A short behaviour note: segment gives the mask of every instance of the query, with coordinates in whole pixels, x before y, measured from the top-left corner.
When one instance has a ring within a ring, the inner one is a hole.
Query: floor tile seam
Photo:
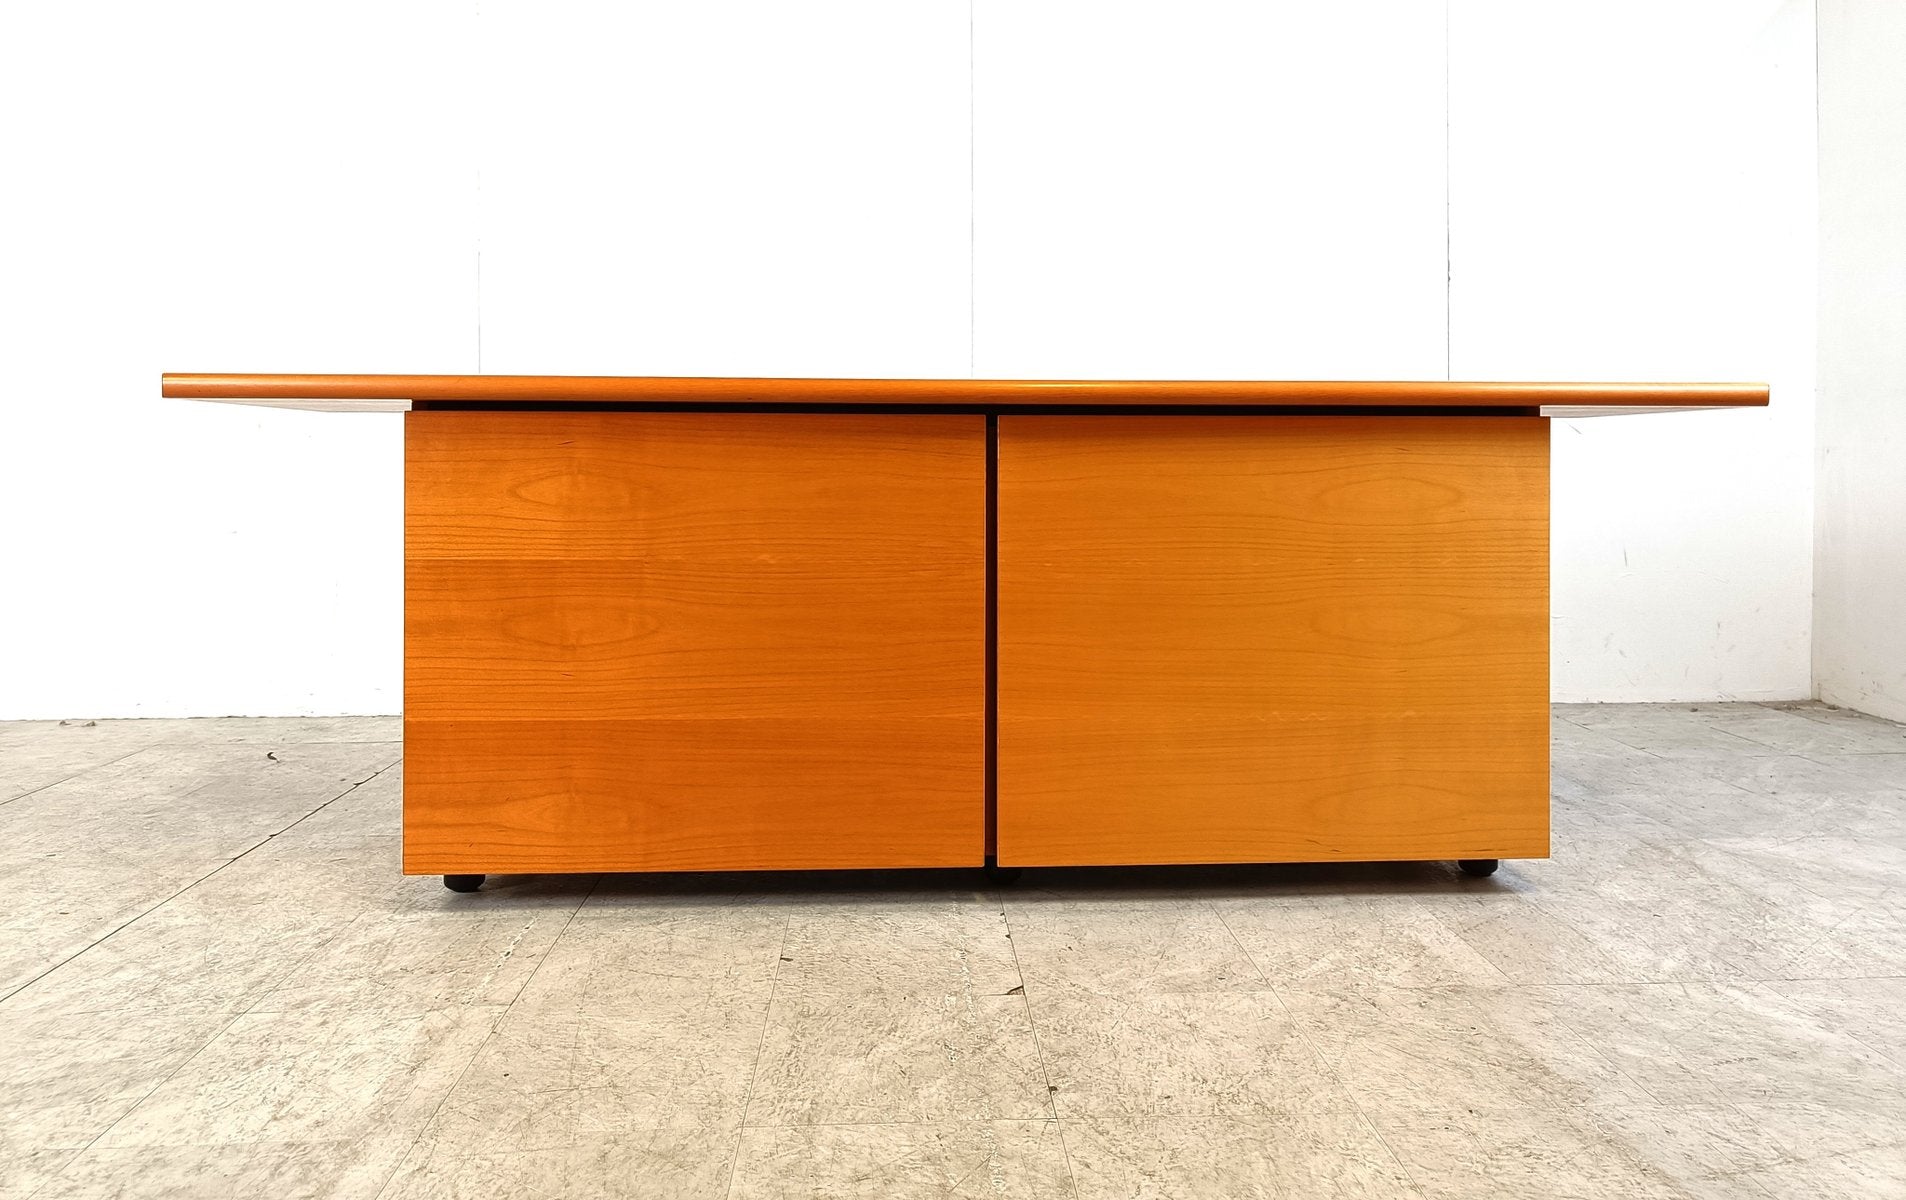
[[[1715,714],[1715,720],[1702,720],[1701,725],[1717,733],[1726,733],[1731,737],[1737,737],[1764,747],[1772,747],[1783,754],[1794,754],[1795,750],[1785,750],[1773,741],[1729,728],[1728,713]],[[1744,712],[1743,716],[1747,716],[1751,719],[1758,715],[1753,712]],[[1816,719],[1815,726],[1828,726],[1828,722],[1820,722]],[[1793,716],[1788,712],[1774,711],[1783,716]],[[1782,722],[1773,722],[1773,724],[1782,724]],[[1774,731],[1774,735],[1778,735],[1778,731]]]
[[[1555,921],[1592,946],[1606,958],[1606,954],[1601,948],[1601,939],[1569,918],[1565,911],[1558,911],[1551,903],[1532,895],[1527,901],[1550,919]],[[1589,982],[1573,981],[1521,983],[1515,985],[1523,987],[1541,987],[1626,986],[1676,982],[1675,979],[1647,979]],[[1564,896],[1559,898],[1565,902],[1580,898]]]
[[[1290,985],[1271,984],[1266,988],[1305,1046],[1331,1079],[1341,1087],[1345,1086],[1339,1073],[1337,1063],[1324,1054],[1306,1028],[1304,1022],[1292,1008],[1283,993]],[[1362,1107],[1352,1094],[1352,1102],[1361,1113]]]
[[[1655,816],[1634,806],[1639,802],[1658,801],[1662,794],[1661,789],[1645,790],[1639,789],[1605,788],[1597,791],[1595,795],[1596,807],[1585,809],[1585,814],[1598,819],[1607,813],[1611,805],[1627,816],[1673,833],[1680,832]],[[1727,789],[1723,791],[1679,792],[1682,797],[1693,795],[1705,800],[1735,802],[1744,797],[1778,798],[1722,780],[1711,778],[1705,781]]]
[[[1744,1186],[1751,1190],[1744,1194],[1746,1200],[1780,1200],[1780,1198],[1758,1179],[1743,1173],[1730,1173],[1726,1176],[1730,1184],[1737,1186]],[[1756,1168],[1756,1174],[1772,1168]]]
[[[1159,943],[1144,960],[1145,967],[1164,966],[1169,954],[1169,947]],[[1241,953],[1243,948],[1225,920],[1209,902],[1201,902],[1195,907],[1203,909],[1210,915],[1216,916]],[[1261,971],[1250,955],[1245,954],[1245,960],[1261,985],[1265,982]],[[1152,994],[1172,994],[1167,989],[1145,988],[1144,992]],[[1176,994],[1189,994],[1181,992]]]
[[[1719,722],[1704,723],[1704,728],[1710,732],[1723,734],[1740,740],[1746,744],[1763,748],[1770,753],[1764,754],[1750,754],[1746,757],[1793,757],[1795,752],[1784,748],[1773,742],[1725,727]]]
[[[1671,761],[1672,757],[1639,747],[1632,746],[1606,731],[1604,727],[1586,725],[1570,720],[1569,723],[1586,732],[1615,743],[1626,753],[1660,761]]]
[[[285,982],[300,969],[312,961],[346,935],[350,930],[366,914],[360,913],[339,924],[329,935],[321,938],[304,954],[275,976],[269,984],[261,988],[255,998],[243,1008],[239,1016],[248,1016],[258,1012],[268,1013],[290,1011],[259,1008],[278,992]]]
[[[5,1007],[6,1001],[0,1001],[0,1014],[9,1015],[17,1014],[42,1017],[56,1014],[60,1016],[113,1016],[134,1018],[165,1013],[190,1013],[203,1007],[216,1012],[220,1006],[200,1004],[155,1003],[122,1005],[104,1004],[98,1007],[60,1005],[55,1008],[33,1010],[20,1007],[9,1009]]]
[[[1037,1017],[1033,1010],[1031,992],[1027,985],[1018,952],[1018,942],[1013,931],[1009,907],[1001,895],[1001,917],[1009,944],[1015,971],[1019,981],[1020,997],[1024,1005],[1029,1029],[1032,1033],[1041,1081],[1045,1088],[1044,1103],[1055,1123],[1059,1120],[1055,1086],[1052,1082],[1050,1069],[1044,1050]],[[1075,1171],[1072,1165],[1063,1125],[1055,1124],[1061,1153],[1067,1172],[1068,1183],[1074,1198],[1080,1194]]]
[[[19,1200],[32,1200],[46,1193],[53,1183],[65,1175],[66,1171],[77,1161],[83,1151],[75,1149],[63,1149],[55,1152],[64,1152],[66,1156],[54,1171],[30,1191],[22,1194]]]
[[[767,998],[764,1005],[760,1032],[758,1036],[756,1053],[750,1068],[747,1086],[741,1105],[741,1126],[745,1129],[753,1102],[768,1033],[771,1026],[782,963],[784,959],[794,915],[792,911],[781,913],[781,929],[776,948],[776,957]],[[739,1132],[737,1132],[737,1153],[731,1160],[728,1179],[723,1191],[723,1197],[732,1197],[739,1154]]]
[[[407,920],[424,914],[384,913],[360,910],[335,926],[328,935],[321,938],[303,955],[274,977],[269,986],[261,988],[256,998],[249,1003],[240,1015],[283,1013],[321,1009],[324,1005],[310,1005],[279,1009],[265,1009],[260,1007],[280,991],[286,981],[300,969],[334,946],[362,921],[367,919],[390,920]],[[454,1008],[473,1007],[468,1005],[452,1003],[429,1008],[421,1016]],[[513,998],[499,1006],[507,1010]],[[348,1002],[356,1005],[357,999]]]
[[[75,952],[46,968],[0,996],[0,1004],[90,951],[179,897],[270,841],[275,835],[267,834],[264,838],[187,882],[177,890],[131,916]]]
[[[436,1100],[436,1105],[431,1110],[431,1114],[417,1123],[417,1132],[400,1156],[396,1156],[395,1164],[377,1191],[376,1200],[383,1200],[383,1194],[389,1190],[404,1168],[404,1164],[410,1161],[410,1157],[422,1143],[436,1123],[436,1117],[450,1101],[450,1097],[456,1094],[457,1087],[463,1079],[476,1064],[476,1059],[482,1058],[482,1051],[490,1049],[490,1042],[496,1041],[496,1030],[515,1005],[522,994],[536,978],[537,971],[543,970],[543,964],[549,961],[549,951],[557,949],[557,942],[562,940],[562,936],[570,930],[570,924],[576,920],[576,915],[595,892],[602,882],[602,877],[599,873],[596,879],[589,884],[589,888],[576,903],[576,907],[570,910],[570,916],[562,924],[562,930],[558,930],[541,957],[537,959],[535,968],[530,968],[530,972],[517,991],[517,996],[512,996],[507,1004],[486,1004],[486,1006],[467,1006],[467,1008],[494,1008],[496,1012],[496,1019],[490,1023],[490,1029],[476,1045],[475,1050],[471,1050],[471,1056],[463,1062],[463,1067],[457,1070],[457,1076]],[[466,1006],[457,1006],[458,1009]]]
[[[1580,1116],[1581,1121],[1593,1131],[1594,1137],[1574,1153],[1563,1159],[1558,1165],[1565,1168],[1593,1151],[1611,1151],[1621,1160],[1624,1167],[1639,1174],[1649,1181],[1662,1184],[1674,1192],[1683,1192],[1676,1177],[1665,1169],[1651,1162],[1617,1131],[1607,1127],[1594,1111],[1585,1109]]]
[[[486,1035],[478,1041],[450,1084],[445,1088],[428,1116],[418,1123],[416,1133],[400,1155],[393,1156],[393,1164],[373,1200],[381,1200],[401,1174],[404,1165],[429,1133],[443,1109],[469,1072],[497,1035],[497,1030],[516,1002],[514,996],[510,1002],[500,1005],[470,1006],[492,1008],[497,1012]],[[553,949],[580,909],[600,883],[599,874],[588,891],[570,912],[563,928],[551,942],[549,949]],[[519,997],[547,960],[547,949],[517,992]]]
[[[1906,1147],[1906,1136],[1897,1136],[1891,1140],[1879,1142],[1851,1150],[1820,1151],[1816,1145],[1809,1145],[1798,1140],[1775,1136],[1771,1131],[1765,1135],[1781,1152],[1785,1159],[1774,1167],[1800,1167],[1876,1150],[1897,1151]],[[1779,1107],[1788,1102],[1771,1102],[1760,1107]]]
[[[1237,950],[1241,954],[1261,985],[1268,990],[1273,983],[1258,961],[1236,932],[1222,906],[1204,900],[1200,906],[1216,917]],[[1280,996],[1278,1000],[1280,1008],[1284,1006]]]
[[[970,1169],[944,1188],[944,1194],[951,1196],[957,1195],[966,1181],[984,1167],[991,1166],[995,1159],[996,1147],[989,1149],[987,1153],[979,1158]]]
[[[1740,754],[1740,758],[1797,758],[1806,764],[1832,771],[1840,771],[1839,765],[1828,762],[1817,762],[1819,754],[1833,754],[1839,758],[1868,758],[1885,754],[1899,754],[1905,750],[1840,750],[1796,749],[1792,747],[1774,747],[1774,754]]]
[[[1275,1129],[1279,1123],[1312,1117],[1333,1116],[1364,1117],[1364,1113],[1354,1102],[1347,1100],[1341,1103],[1324,1105],[1289,1104],[1263,1106],[1253,1110],[1240,1106],[1206,1110],[1177,1108],[1097,1109],[1063,1113],[1049,1120],[1064,1122],[1092,1122],[1207,1121],[1242,1125],[1257,1129]]]
[[[1823,702],[1815,701],[1815,706],[1810,706],[1781,709],[1775,708],[1770,711],[1790,712],[1816,722],[1829,725],[1846,720],[1846,716],[1834,715],[1852,713],[1860,724],[1868,720],[1894,725],[1901,724],[1883,717],[1842,706],[1827,705]],[[1780,702],[1755,702],[1764,707]]]
[[[1552,719],[1561,721],[1586,731],[1593,731],[1593,727],[1565,713],[1556,712],[1557,705],[1550,705]]]
[[[1844,778],[1847,783],[1860,785],[1858,790],[1848,791],[1843,787],[1839,790],[1812,789],[1799,793],[1845,799],[1879,796],[1906,790],[1906,780],[1888,784],[1878,782],[1849,765],[1823,760],[1830,757],[1865,759],[1898,756],[1906,763],[1906,752],[1897,751],[1827,752],[1809,751],[1792,753],[1788,756],[1806,765]],[[1870,765],[1862,762],[1861,767]]]
[[[401,751],[398,757],[389,762],[302,815],[288,825],[272,834],[271,838],[282,836],[338,801],[345,798],[399,766],[402,761]]]
[[[1853,905],[1844,915],[1820,931],[1819,935],[1799,950],[1783,954],[1783,958],[1790,964],[1796,963],[1837,935],[1843,926],[1877,906],[1887,896],[1888,890],[1874,895],[1854,900]],[[1787,977],[1762,977],[1754,982],[1764,982]],[[1819,897],[1830,901],[1835,898]]]
[[[235,1013],[188,1055],[184,1056],[165,1076],[126,1107],[110,1123],[91,1138],[72,1161],[94,1149],[99,1143],[133,1115],[149,1100],[228,1033],[246,1014]]]
[[[1744,1167],[1726,1170],[1703,1177],[1714,1180],[1724,1180],[1730,1187],[1748,1189],[1740,1194],[1745,1200],[1778,1200],[1776,1194],[1770,1191],[1756,1176],[1770,1169],[1778,1169],[1779,1163],[1772,1167]]]
[[[1583,1119],[1649,1168],[1662,1174],[1670,1185],[1678,1185],[1679,1178],[1648,1160],[1641,1150],[1613,1124],[1610,1115],[1612,1111],[1637,1112],[1631,1105],[1616,1110],[1597,1107],[1585,1110]],[[1769,1194],[1752,1179],[1747,1177],[1749,1172],[1761,1169],[1740,1166],[1701,1176],[1701,1178],[1725,1179],[1734,1184],[1745,1184],[1755,1197],[1767,1198]],[[1752,1118],[1735,1103],[1723,1102],[1716,1104],[1676,1104],[1658,1106],[1669,1110],[1700,1109],[1722,1109],[1732,1118],[1752,1124]]]
[[[357,1137],[257,1138],[252,1137],[224,1140],[163,1140],[135,1145],[95,1147],[90,1152],[136,1155],[152,1151],[200,1150],[205,1151],[286,1151],[316,1147],[350,1148],[359,1146],[369,1139]],[[72,1150],[76,1155],[82,1151]]]
[[[1873,974],[1766,976],[1749,981],[1758,984],[1797,983],[1839,984],[1880,981],[1906,981],[1906,972]]]
[[[1471,939],[1463,929],[1455,927],[1437,909],[1415,902],[1415,897],[1410,897],[1414,905],[1440,929],[1445,933],[1454,937],[1494,971],[1501,981],[1501,985],[1518,986],[1518,981],[1509,976],[1496,961]],[[1414,985],[1418,987],[1430,987],[1439,985]],[[1478,983],[1468,986],[1490,986]],[[1466,892],[1453,895],[1478,894]],[[1521,899],[1520,894],[1516,894],[1515,899]],[[1396,985],[1406,987],[1411,985]]]
[[[1731,852],[1736,846],[1744,846],[1751,851],[1760,847],[1748,844],[1763,843],[1778,849],[1784,849],[1805,842],[1822,839],[1847,840],[1861,840],[1845,830],[1828,827],[1796,832],[1784,831],[1751,835],[1702,833],[1689,835],[1690,840],[1696,843]],[[1786,801],[1791,797],[1767,796],[1764,798]]]
[[[1650,750],[1643,747],[1633,747],[1612,733],[1605,733],[1598,729],[1597,732],[1631,754],[1638,754],[1644,758],[1653,758],[1654,762],[1699,762],[1703,758],[1697,754],[1690,759],[1678,754],[1663,754],[1658,750]],[[1759,743],[1746,743],[1746,745],[1759,745]]]
[[[505,1016],[511,1011],[567,933],[582,909],[600,886],[602,876],[599,872],[594,876],[589,887],[582,891],[574,906],[570,908],[562,926],[543,949],[522,982],[502,1005]],[[511,951],[527,936],[535,917],[548,910],[540,909],[524,910],[531,915],[531,920],[520,926],[515,939],[510,943]]]
[[[168,748],[197,749],[197,744],[166,742],[160,742],[143,746],[111,760],[97,764],[73,775],[44,785],[6,800],[0,800],[0,809],[15,801],[84,777],[109,767],[118,765],[133,757],[151,750]],[[281,833],[401,763],[401,751],[397,758],[377,769],[370,775],[352,784],[277,832]],[[214,779],[199,784],[181,796],[172,794],[171,799],[190,798],[217,785],[218,781]],[[254,748],[261,745],[272,747],[307,743],[278,742],[274,743],[244,743],[234,744]]]
[[[0,800],[0,808],[34,795],[40,792],[80,778],[95,771],[116,765],[131,757],[167,743],[160,742],[141,746],[124,754],[106,761],[94,764],[63,778],[46,783],[15,796]]]
[[[1906,1078],[1906,1054],[1887,1050],[1883,1045],[1875,1043],[1860,1033],[1848,1029],[1843,1035],[1861,1046],[1882,1060],[1896,1065],[1900,1070],[1901,1077]],[[1906,1085],[1902,1085],[1896,1098],[1906,1103]],[[1806,1015],[1818,1021],[1816,1013],[1808,1011]]]
[[[566,1152],[600,1144],[611,1144],[638,1136],[652,1138],[660,1134],[703,1132],[691,1130],[672,1129],[663,1125],[629,1125],[612,1131],[602,1131],[584,1136],[570,1136],[564,1140],[537,1144],[502,1147],[485,1146],[477,1149],[460,1151],[456,1157],[467,1160],[503,1160]],[[382,1186],[386,1191],[402,1171],[402,1164],[409,1161],[420,1141],[407,1148],[397,1170]],[[738,1133],[738,1128],[708,1130],[714,1137],[729,1137]],[[514,1198],[499,1197],[499,1200],[514,1200]]]
[[[1227,932],[1258,974],[1293,1031],[1332,1083],[1342,1091],[1348,1101],[1349,1109],[1377,1139],[1414,1192],[1421,1196],[1423,1187],[1394,1146],[1342,1077],[1337,1064],[1324,1055],[1304,1024],[1291,1009],[1282,991],[1265,976],[1261,967],[1230,925],[1222,910],[1212,905]]]
[[[1672,848],[1680,846],[1687,841],[1686,835],[1654,817],[1631,807],[1624,801],[1611,794],[1604,793],[1599,799],[1605,802],[1611,800],[1632,818],[1645,827],[1633,835],[1652,846],[1659,844]],[[1754,794],[1742,789],[1734,789],[1746,795]]]
[[[567,934],[579,914],[599,888],[603,874],[598,873],[593,878],[588,888],[584,890],[574,906],[570,908],[562,927],[552,938],[513,996],[501,1005],[503,1012],[499,1022],[513,1011],[517,1003]]]
[[[336,924],[294,966],[300,967],[330,948],[360,925],[368,922],[386,926],[426,925],[434,921],[462,924],[476,924],[492,914],[456,913],[422,910],[388,911],[365,907],[351,913]],[[424,1011],[431,1012],[454,1008],[512,1006],[522,990],[521,986],[508,1000],[473,1002],[452,1001],[427,1007]],[[361,977],[362,982],[371,982],[390,960],[392,947],[384,945],[379,948],[379,956],[369,973]],[[263,1011],[287,1011],[319,1009],[337,1006],[337,1001],[324,1000],[288,1008]],[[260,994],[259,1004],[279,991],[284,978],[283,974]],[[552,909],[498,910],[496,916],[518,911],[528,914],[561,910]],[[512,950],[528,932],[525,928],[518,931],[516,940],[511,943]],[[353,996],[343,1003],[361,1004],[365,999],[361,996]],[[551,938],[551,947],[567,928],[566,921],[563,929]],[[540,955],[531,975],[540,965]]]
[[[1373,1114],[1352,1095],[1350,1112],[1357,1117],[1388,1154],[1414,1196],[1421,1198],[1427,1196],[1426,1184],[1420,1180],[1406,1157],[1399,1152]],[[1470,1136],[1467,1131],[1463,1131],[1466,1137]]]
[[[1290,984],[1276,984],[1266,981],[1251,981],[1254,986],[1166,987],[1148,987],[1141,984],[1106,987],[1061,980],[1045,989],[1048,996],[1067,996],[1129,1008],[1151,999],[1187,1000],[1194,998],[1241,998],[1270,996],[1282,1002],[1278,990]],[[1452,988],[1471,987],[1500,990],[1518,984],[1432,983],[1407,985],[1379,983],[1349,989],[1361,994],[1372,989],[1402,992],[1433,992]],[[1323,992],[1328,988],[1300,986],[1293,990]]]
[[[1818,1024],[1822,1019],[1821,1015],[1811,1005],[1767,986],[1771,983],[1789,981],[1781,980],[1760,980],[1755,982],[1752,989],[1792,1008],[1796,1008],[1809,1019]],[[1890,1050],[1851,1030],[1828,1030],[1832,1032],[1840,1032],[1881,1059],[1899,1064],[1906,1074],[1906,1054]],[[1845,979],[1835,979],[1824,982],[1850,982]],[[1902,1089],[1902,1098],[1906,1098],[1906,1089]]]
[[[939,1128],[952,1126],[963,1127],[1005,1124],[1022,1126],[1049,1125],[1070,1118],[1048,1115],[1035,1117],[957,1117],[910,1120],[838,1121],[822,1121],[778,1124],[745,1122],[737,1127],[742,1132],[765,1132],[816,1129]]]
[[[1607,1054],[1593,1037],[1583,1031],[1564,1011],[1557,1013],[1555,1020],[1579,1046],[1616,1076],[1657,1105],[1667,1105],[1665,1101]],[[1517,985],[1522,990],[1569,987],[1574,988],[1595,988],[1632,986],[1619,984],[1540,984],[1536,985]],[[1567,1107],[1586,1109],[1594,1106],[1591,1101]]]
[[[1861,910],[1897,889],[1881,883],[1872,893],[1829,893],[1816,890],[1805,882],[1783,880],[1807,895],[1826,903],[1857,903]],[[1709,837],[1691,837],[1684,840],[1684,845],[1705,849],[1751,869],[1757,869],[1753,860],[1720,839]],[[1804,834],[1793,838],[1755,838],[1734,840],[1771,842],[1776,850],[1823,835]],[[1724,879],[1726,885],[1757,899],[1771,902],[1777,899],[1758,889]],[[1794,872],[1805,877],[1807,872]]]
[[[389,770],[388,766],[353,785],[282,829],[266,835],[260,840],[190,881],[173,893],[123,922],[78,951],[43,971],[0,997],[0,1003],[74,960],[188,892],[273,840],[311,815],[355,790]],[[241,1018],[245,1012],[236,1014]]]
[[[1649,1049],[1646,1055],[1650,1062],[1667,1061],[1696,1075],[1702,1086],[1712,1089],[1715,1085],[1701,1072],[1696,1072],[1682,1056],[1689,1040],[1705,1032],[1705,1027],[1697,1026],[1678,1031],[1662,1031],[1657,1034],[1657,1046]],[[1618,1074],[1632,1085],[1657,1107],[1692,1107],[1688,1102],[1661,1098],[1657,1093],[1607,1058],[1587,1035],[1583,1034],[1565,1017],[1561,1017],[1562,1022]]]

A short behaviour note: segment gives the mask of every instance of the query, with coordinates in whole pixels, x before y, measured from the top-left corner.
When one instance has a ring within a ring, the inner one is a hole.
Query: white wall
[[[1405,0],[1358,0],[1329,4],[1107,2],[1102,0],[978,0],[975,27],[975,373],[982,377],[1279,378],[1444,378],[1444,71],[1442,6]]]
[[[119,13],[46,5],[0,9],[0,100],[35,120],[9,123],[5,161],[36,186],[11,222],[0,298],[10,393],[0,400],[0,716],[392,711],[399,698],[398,419],[277,412],[159,401],[159,370],[424,371],[1278,377],[1772,378],[1775,410],[1557,424],[1557,696],[1568,699],[1753,698],[1807,694],[1810,481],[1811,25],[1805,3],[1747,0],[1531,5],[1497,0],[1112,4],[1064,0],[651,4],[482,2],[271,6],[180,2]]]
[[[1891,0],[1820,0],[1820,241],[1818,515],[1814,665],[1821,699],[1906,721],[1906,6]]]
[[[1452,368],[1455,378],[1706,379],[1771,381],[1775,400],[1768,410],[1556,421],[1553,430],[1553,680],[1558,701],[1769,699],[1809,696],[1812,399],[1813,51],[1810,5],[1792,0],[1615,0],[1562,4],[1506,0],[1454,0],[1451,10]]]
[[[470,117],[471,5],[350,0],[323,4],[0,5],[0,160],[8,175],[0,240],[0,717],[391,712],[400,704],[400,428],[394,416],[344,418],[160,400],[161,370],[470,370],[475,368],[474,127]]]
[[[484,0],[477,28],[481,125],[482,370],[501,373],[748,375],[966,375],[969,364],[969,172],[968,13],[964,0],[827,0],[817,3],[552,3],[547,0]]]

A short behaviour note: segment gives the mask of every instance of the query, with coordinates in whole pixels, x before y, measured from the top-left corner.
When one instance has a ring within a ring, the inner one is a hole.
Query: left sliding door
[[[424,411],[406,415],[404,869],[421,874],[950,866],[980,864],[984,853],[986,430],[983,416],[716,412]]]

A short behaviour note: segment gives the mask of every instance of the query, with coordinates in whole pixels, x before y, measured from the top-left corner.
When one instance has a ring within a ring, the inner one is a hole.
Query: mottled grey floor
[[[398,873],[399,729],[394,718],[0,724],[0,1197],[881,1197],[1861,1197],[1906,1194],[1906,728],[1817,705],[1563,707],[1555,720],[1555,856],[1472,881],[1443,864],[1032,873],[1008,891],[966,874],[503,878],[468,896]]]

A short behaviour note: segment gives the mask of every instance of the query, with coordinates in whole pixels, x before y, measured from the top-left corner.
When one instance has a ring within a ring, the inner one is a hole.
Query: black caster
[[[1018,867],[1000,867],[995,861],[988,859],[983,867],[984,874],[989,882],[1005,886],[1016,884],[1022,875],[1022,869]]]
[[[468,893],[477,891],[485,880],[486,876],[482,874],[453,874],[443,876],[443,883],[446,888],[454,892]]]
[[[1458,860],[1457,866],[1466,875],[1474,877],[1486,877],[1494,874],[1499,866],[1499,859],[1478,859],[1476,860]]]

